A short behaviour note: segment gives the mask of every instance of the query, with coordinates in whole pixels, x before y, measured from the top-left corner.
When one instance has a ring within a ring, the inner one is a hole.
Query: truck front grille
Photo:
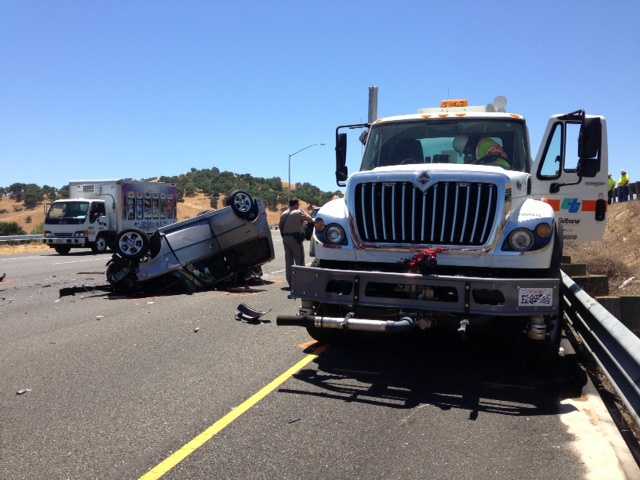
[[[450,182],[439,182],[432,185],[424,191],[416,187],[410,182],[369,182],[358,184],[355,189],[355,213],[359,235],[363,241],[372,242],[422,244],[471,245],[483,245],[489,237],[495,218],[497,206],[497,188],[495,184],[488,183]]]

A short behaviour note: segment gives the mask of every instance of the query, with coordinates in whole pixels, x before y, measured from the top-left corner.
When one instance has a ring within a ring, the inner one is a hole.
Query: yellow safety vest
[[[610,191],[614,190],[616,186],[616,182],[613,178],[609,178],[608,181],[608,190]]]
[[[629,178],[628,174],[626,175],[621,176],[619,183],[618,181],[618,186],[620,187],[624,187],[628,185],[629,183]]]

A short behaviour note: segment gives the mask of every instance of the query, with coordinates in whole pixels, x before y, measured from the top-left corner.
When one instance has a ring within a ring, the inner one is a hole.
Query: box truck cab
[[[99,180],[97,181],[74,181],[69,183],[69,198],[53,202],[48,210],[45,220],[43,242],[53,248],[60,254],[65,255],[73,248],[91,248],[94,253],[105,253],[109,247],[113,249],[117,234],[125,229],[134,228],[149,234],[161,227],[176,222],[176,189],[174,185],[165,183],[121,180]]]

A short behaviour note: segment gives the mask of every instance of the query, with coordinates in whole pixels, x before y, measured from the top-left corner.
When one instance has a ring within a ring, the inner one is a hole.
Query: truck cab
[[[109,229],[109,223],[105,201],[99,199],[77,198],[78,199],[59,200],[52,203],[48,210],[45,220],[44,243],[55,249],[60,254],[67,254],[71,248],[89,247],[96,253],[103,253],[107,250],[109,237],[106,233]]]
[[[317,214],[314,235],[315,264],[311,267],[295,267],[290,295],[303,301],[299,316],[280,318],[280,325],[304,325],[313,337],[326,341],[349,330],[389,333],[452,326],[463,332],[496,319],[508,319],[521,325],[530,340],[546,345],[549,352],[557,352],[562,320],[559,301],[560,267],[564,239],[591,240],[603,235],[606,213],[607,144],[605,118],[578,111],[551,117],[536,161],[532,160],[526,123],[523,115],[506,112],[506,98],[498,97],[490,105],[470,106],[466,100],[446,100],[438,107],[419,110],[417,114],[380,118],[366,124],[347,125],[336,128],[336,178],[338,185],[346,187],[345,197],[328,202]],[[346,165],[347,129],[365,128],[361,140],[365,145],[360,170],[349,176]]]

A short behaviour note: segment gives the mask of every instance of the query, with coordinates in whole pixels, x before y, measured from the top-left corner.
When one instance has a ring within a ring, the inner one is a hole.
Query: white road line
[[[59,265],[68,264],[79,263],[95,261],[103,260],[105,259],[99,258],[92,258],[90,259],[74,260],[70,261],[60,262],[56,262],[52,265]]]

